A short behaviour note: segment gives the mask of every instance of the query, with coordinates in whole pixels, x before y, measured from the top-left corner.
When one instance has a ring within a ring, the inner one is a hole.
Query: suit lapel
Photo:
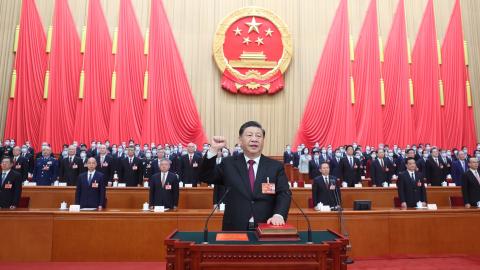
[[[243,184],[244,188],[245,195],[247,195],[247,197],[251,198],[252,194],[248,175],[247,166],[245,159],[243,154],[242,154],[235,157],[235,166],[240,175],[240,179],[237,179]]]
[[[254,185],[254,191],[260,191],[261,193],[261,184],[262,182],[265,178],[267,165],[265,163],[267,162],[266,158],[262,155],[259,161],[257,172]]]

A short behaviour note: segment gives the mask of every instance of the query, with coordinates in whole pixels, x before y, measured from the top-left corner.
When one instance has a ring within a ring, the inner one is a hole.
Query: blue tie
[[[1,186],[3,186],[3,184],[6,178],[6,172],[3,172],[2,175],[1,182]]]
[[[88,175],[88,184],[90,185],[92,179],[92,175],[90,172]]]

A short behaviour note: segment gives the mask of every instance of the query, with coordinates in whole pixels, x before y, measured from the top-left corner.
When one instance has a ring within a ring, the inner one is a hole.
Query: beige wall
[[[200,115],[207,135],[221,134],[227,136],[230,143],[234,144],[239,125],[245,121],[253,119],[261,122],[267,130],[266,154],[280,154],[284,144],[291,143],[294,137],[306,103],[327,34],[338,4],[340,0],[201,0],[163,0],[169,18]],[[285,75],[285,89],[276,95],[255,97],[230,94],[220,88],[220,74],[214,63],[211,52],[214,33],[222,18],[237,9],[249,5],[261,6],[272,10],[280,16],[288,25],[293,39],[294,55],[289,69]],[[0,75],[0,138],[3,134],[5,116],[13,57],[12,49],[15,26],[18,22],[21,5],[21,0],[0,1]],[[471,83],[475,106],[480,100],[478,90],[480,71],[479,57],[480,53],[480,0],[461,0],[462,7],[465,39],[469,42]],[[413,45],[427,0],[405,0],[408,37]],[[398,0],[378,0],[379,30],[385,44]],[[356,41],[370,0],[349,0],[350,31]],[[443,39],[454,2],[454,0],[434,0],[438,38]],[[118,23],[119,0],[101,0],[111,33]],[[132,0],[142,32],[148,29],[150,0]],[[85,21],[87,0],[68,0],[79,32]],[[46,30],[52,19],[54,0],[36,0],[39,11]],[[475,112],[477,127],[480,123],[480,107],[476,106]],[[477,132],[477,138],[480,138],[480,128]]]

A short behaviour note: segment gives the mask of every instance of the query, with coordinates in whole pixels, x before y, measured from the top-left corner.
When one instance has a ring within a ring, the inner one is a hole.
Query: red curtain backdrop
[[[88,0],[88,11],[86,44],[84,56],[84,72],[85,76],[84,85],[84,98],[77,101],[76,116],[74,130],[74,139],[83,142],[89,142],[92,140],[104,140],[109,138],[109,133],[108,129],[109,125],[111,99],[110,101],[111,79],[113,70],[114,58],[112,54],[112,42],[109,34],[109,30],[99,0]]]
[[[26,140],[30,140],[33,146],[38,146],[39,134],[39,124],[42,117],[43,93],[44,78],[47,66],[47,55],[45,51],[46,41],[45,33],[34,0],[23,0],[22,5],[20,23],[20,30],[15,61],[15,67],[17,75],[15,97],[9,100],[8,105],[7,116],[4,137],[16,139],[17,144],[23,144]]]
[[[181,58],[177,49],[173,34],[170,27],[163,5],[161,1],[152,1],[150,21],[149,50],[148,70],[149,74],[148,93],[148,98],[145,102],[145,108],[143,119],[142,141],[147,142],[176,143],[180,142],[184,144],[191,142],[199,144],[206,142],[206,138],[203,129],[191,91]]]
[[[371,0],[358,40],[355,51],[355,58],[352,67],[352,72],[355,84],[355,95],[356,103],[354,107],[356,128],[356,141],[362,145],[377,145],[383,141],[383,117],[380,90],[380,57],[379,53],[377,11],[376,0]]]
[[[123,141],[131,139],[139,142],[141,138],[143,110],[143,82],[146,65],[146,58],[144,54],[144,42],[133,8],[130,0],[121,0],[120,5],[120,14],[118,30],[118,49],[116,57],[116,99],[112,101],[110,116],[109,133],[110,131],[110,139],[115,142]]]
[[[474,148],[476,143],[475,128],[473,114],[473,108],[467,106],[466,82],[468,79],[468,71],[465,65],[464,50],[464,43],[461,13],[460,2],[456,0],[442,47],[442,60],[441,71],[444,87],[445,105],[442,110],[443,125],[445,134],[445,141],[444,146],[449,148],[462,146],[466,146],[470,149]]]
[[[318,67],[312,87],[299,128],[295,137],[294,146],[303,143],[308,146],[312,146],[316,141],[323,145],[331,144],[334,146],[352,142],[355,136],[354,113],[351,103],[349,73],[350,62],[349,51],[349,33],[347,0],[341,0],[331,27]]]
[[[80,50],[80,39],[69,8],[67,0],[55,0],[55,6],[53,24],[53,31],[52,44],[50,58],[50,78],[48,96],[45,106],[42,113],[40,140],[50,142],[54,152],[59,152],[63,144],[71,142],[73,138],[73,124],[75,120],[75,114],[78,95],[79,77],[81,69],[82,60]]]
[[[437,42],[433,4],[433,0],[429,0],[427,4],[412,53],[412,63],[411,67],[414,90],[414,106],[412,106],[415,125],[415,142],[420,143],[430,143],[437,146],[442,146],[443,139],[442,122],[442,118],[440,108],[439,81],[439,67],[437,51]]]
[[[382,70],[385,86],[385,105],[383,109],[384,121],[383,131],[384,137],[384,142],[388,144],[398,144],[401,148],[414,142],[413,137],[413,118],[411,110],[409,94],[409,71],[407,42],[405,17],[404,0],[399,0],[396,12],[394,16],[384,53],[384,61],[382,66]]]

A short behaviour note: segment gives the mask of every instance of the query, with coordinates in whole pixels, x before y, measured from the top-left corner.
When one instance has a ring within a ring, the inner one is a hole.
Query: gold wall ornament
[[[259,7],[251,6],[236,10],[222,20],[216,31],[213,44],[213,56],[219,69],[223,73],[222,84],[223,88],[233,93],[254,94],[275,93],[283,88],[283,74],[290,64],[293,52],[291,36],[286,25],[276,14],[269,10]]]

